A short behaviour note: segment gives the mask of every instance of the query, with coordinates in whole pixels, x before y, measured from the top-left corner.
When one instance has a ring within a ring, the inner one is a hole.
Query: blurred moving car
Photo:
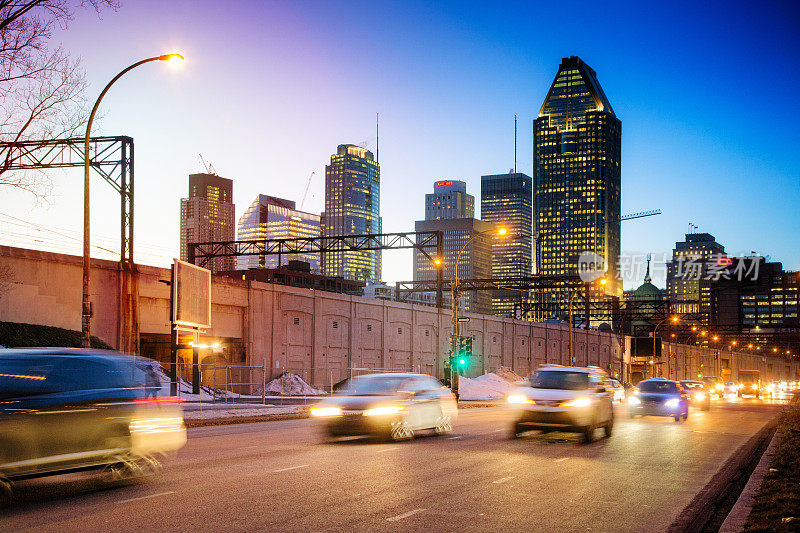
[[[428,375],[408,373],[384,373],[353,377],[346,381],[340,389],[330,398],[323,400],[311,409],[311,415],[320,421],[328,435],[332,437],[358,435],[371,435],[394,440],[412,439],[417,431],[430,429],[439,434],[449,433],[457,416],[457,405],[453,393],[439,381]]]
[[[753,395],[758,399],[761,395],[761,387],[760,370],[738,370],[738,396],[742,397],[745,395]]]
[[[702,380],[706,385],[708,393],[712,395],[716,395],[719,399],[723,399],[725,392],[725,385],[723,379],[719,377],[715,376],[703,376]]]
[[[724,388],[725,394],[736,394],[738,391],[738,387],[736,383],[732,382],[726,382]]]
[[[187,442],[180,399],[161,396],[161,385],[153,369],[154,361],[108,351],[61,348],[45,349],[32,348],[0,350],[0,485],[8,491],[12,480],[92,469],[101,469],[107,482],[148,475],[158,469],[160,456],[180,448]]]
[[[529,430],[562,431],[582,433],[585,442],[593,442],[596,428],[602,427],[606,438],[611,436],[614,422],[613,401],[613,391],[607,388],[608,378],[602,370],[596,367],[569,367],[554,365],[549,365],[538,369],[530,379],[530,386],[516,388],[508,397],[508,401],[513,409],[512,438],[516,438],[523,432]]]
[[[689,398],[678,382],[659,378],[652,378],[639,383],[633,394],[629,396],[628,401],[629,414],[632,418],[638,415],[673,416],[675,421],[687,420],[689,411]]]
[[[701,408],[701,410],[706,411],[710,409],[710,395],[708,392],[704,383],[700,381],[688,380],[681,380],[679,383],[687,393],[690,404]]]
[[[612,391],[612,398],[614,402],[620,403],[624,403],[626,396],[626,389],[621,382],[614,378],[609,378],[608,382],[609,386],[609,390]]]

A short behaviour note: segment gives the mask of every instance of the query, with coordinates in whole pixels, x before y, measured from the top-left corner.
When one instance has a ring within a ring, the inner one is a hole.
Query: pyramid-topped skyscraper
[[[621,295],[621,282],[618,278],[620,246],[620,180],[621,124],[602,88],[593,69],[576,56],[563,59],[534,124],[534,219],[536,239],[536,273],[543,275],[560,276],[577,274],[581,254],[593,253],[605,259],[607,284],[601,287],[604,293]],[[550,305],[546,311],[539,305],[541,318],[564,315],[570,294],[567,289],[553,288],[548,295],[539,295]]]

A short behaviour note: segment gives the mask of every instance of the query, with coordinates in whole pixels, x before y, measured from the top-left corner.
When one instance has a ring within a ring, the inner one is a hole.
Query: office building
[[[238,240],[290,239],[295,238],[315,238],[320,236],[320,216],[297,210],[294,201],[259,194],[240,218],[238,224]],[[237,258],[237,269],[242,270],[257,268],[265,268],[274,269],[286,264],[291,260],[308,262],[311,272],[320,273],[320,261],[319,254],[309,253],[310,254],[265,255],[241,256]]]
[[[532,272],[532,233],[533,229],[532,212],[532,178],[522,173],[511,172],[507,174],[487,175],[481,177],[481,219],[495,227],[507,228],[507,236],[497,237],[493,240],[492,278],[503,278],[529,276]],[[527,294],[516,290],[499,290],[492,293],[492,313],[496,315],[513,316],[515,308],[527,300]]]
[[[382,233],[382,225],[380,215],[380,168],[372,153],[364,148],[350,144],[338,145],[337,153],[331,156],[330,164],[326,166],[325,191],[325,210],[322,214],[321,225],[323,236],[334,236],[372,234]],[[322,270],[325,275],[366,282],[381,280],[381,251],[344,251],[326,253],[322,258]]]
[[[767,262],[762,256],[732,258],[726,261],[726,267],[719,275],[715,274],[709,282],[710,305],[709,328],[715,331],[744,333],[754,337],[772,337],[774,344],[786,344],[778,338],[792,339],[795,344],[800,334],[800,321],[798,317],[798,300],[800,300],[800,273],[784,271],[780,262]]]
[[[189,179],[189,193],[187,198],[181,199],[180,210],[180,256],[182,261],[188,261],[188,243],[220,241],[233,241],[235,237],[235,208],[232,198],[232,180],[212,174],[190,174]],[[213,273],[234,268],[234,257],[219,257],[211,260],[207,266]]]
[[[710,310],[711,295],[710,291],[711,279],[720,268],[728,265],[724,246],[716,241],[713,235],[706,233],[685,233],[685,240],[675,243],[671,260],[667,264],[667,295],[673,311],[686,316],[686,320],[692,323],[703,323]]]
[[[415,231],[443,231],[443,265],[439,267],[418,250],[414,250],[414,281],[430,281],[436,279],[438,268],[443,268],[443,277],[448,280],[456,276],[460,279],[485,279],[491,277],[493,236],[489,234],[477,235],[477,234],[494,228],[491,224],[472,218],[449,219],[416,221]],[[460,303],[466,311],[485,314],[491,313],[491,296],[488,291],[467,291],[462,296]],[[456,267],[456,260],[462,247],[463,251]],[[474,239],[468,244],[469,239]]]
[[[465,182],[456,180],[446,180],[434,182],[434,192],[426,194],[425,207],[425,220],[434,220],[456,218],[474,218],[474,196],[467,194]]]
[[[604,293],[621,296],[621,282],[618,277],[620,248],[621,124],[600,85],[595,72],[577,56],[563,59],[534,124],[535,231],[537,235],[536,272],[543,275],[560,276],[577,274],[579,256],[587,252],[600,256],[606,262],[608,283],[598,290],[597,297]],[[569,291],[556,289],[557,293],[540,295],[557,302],[561,312],[567,307]]]

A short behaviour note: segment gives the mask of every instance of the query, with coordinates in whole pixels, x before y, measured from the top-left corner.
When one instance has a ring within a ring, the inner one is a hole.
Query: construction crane
[[[307,197],[307,196],[312,179],[315,174],[315,171],[312,171],[309,177],[301,202],[300,206],[300,210],[302,210]]]
[[[200,152],[199,156],[207,174],[213,175],[217,175],[216,171],[211,163],[206,163],[201,153]]]
[[[657,210],[644,211],[621,216],[620,221],[630,220],[633,219],[652,216],[659,215],[663,212],[659,209],[655,209]]]

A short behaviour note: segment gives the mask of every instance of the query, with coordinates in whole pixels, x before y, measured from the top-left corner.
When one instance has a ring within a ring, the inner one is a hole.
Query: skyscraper
[[[493,245],[498,241],[491,234],[477,235],[477,234],[494,228],[491,224],[472,218],[459,218],[455,219],[445,219],[417,221],[414,226],[416,231],[443,231],[444,270],[443,274],[446,279],[457,275],[459,279],[485,279],[490,277],[492,269],[492,255]],[[491,312],[491,295],[486,291],[466,291],[462,295],[465,310],[477,313],[487,314]],[[418,250],[414,250],[414,281],[431,281],[436,279],[438,267],[434,264]],[[458,255],[463,246],[464,249],[459,259]],[[468,245],[466,242],[475,237]],[[456,261],[458,266],[456,271]]]
[[[492,278],[499,278],[527,276],[532,273],[532,233],[533,229],[532,214],[532,178],[522,173],[511,172],[507,174],[487,175],[481,177],[481,219],[497,227],[505,227],[508,231],[508,238],[494,238],[492,260]],[[520,304],[526,300],[527,295],[519,291],[499,290],[492,293],[492,313],[496,315],[512,315],[516,303]]]
[[[189,197],[181,199],[181,211],[180,256],[182,261],[188,261],[188,243],[219,241],[231,241],[235,239],[235,207],[232,201],[232,180],[212,174],[190,174],[189,179]],[[208,267],[213,273],[233,269],[235,260],[231,257],[219,257],[211,260]]]
[[[296,210],[296,202],[260,194],[251,204],[238,221],[238,240],[284,239],[308,237],[320,237],[320,216],[314,214]],[[237,258],[237,269],[242,270],[253,268],[275,268],[279,266],[279,259],[281,265],[287,264],[289,260],[298,260],[308,262],[312,272],[320,272],[319,254],[288,254],[282,258],[276,255],[260,256],[241,256]]]
[[[465,182],[456,180],[446,180],[434,182],[434,192],[426,194],[425,215],[425,220],[431,220],[457,218],[474,218],[474,196],[467,194]]]
[[[622,284],[618,278],[620,245],[621,125],[599,83],[595,72],[577,56],[563,59],[534,124],[535,229],[537,236],[536,270],[538,274],[556,276],[577,274],[579,256],[588,251],[603,258],[607,267],[605,293],[619,296]],[[556,303],[562,312],[570,295],[558,288],[556,293],[540,296]]]
[[[702,311],[706,314],[710,311],[711,301],[711,282],[709,276],[709,271],[717,268],[717,262],[722,258],[726,258],[724,246],[717,242],[712,234],[705,233],[690,233],[685,235],[685,241],[675,243],[672,260],[667,263],[667,276],[666,281],[668,298],[672,303],[673,312],[684,314],[698,313]]]
[[[349,144],[338,145],[337,153],[331,156],[330,164],[326,166],[325,193],[325,211],[321,214],[322,236],[337,236],[381,233],[382,225],[380,215],[380,168],[372,153],[364,148]],[[322,274],[360,281],[381,281],[381,251],[344,251],[325,253],[322,258]]]

